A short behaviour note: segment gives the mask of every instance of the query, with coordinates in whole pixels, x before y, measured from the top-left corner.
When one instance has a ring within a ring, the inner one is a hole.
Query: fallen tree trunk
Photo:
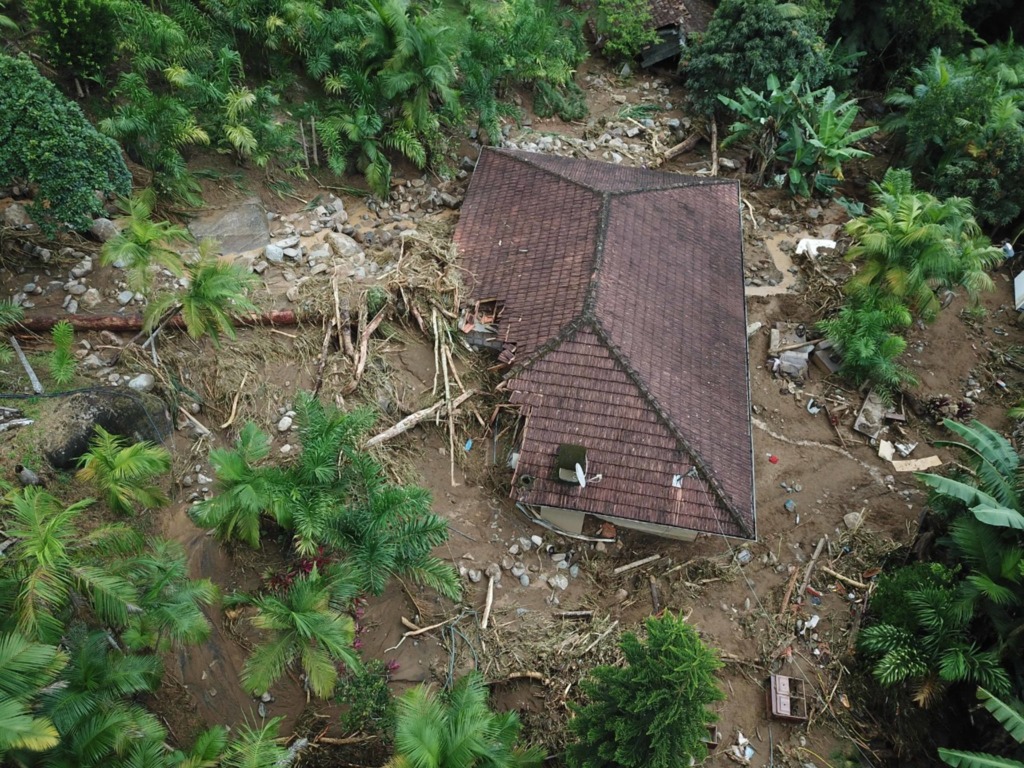
[[[58,321],[67,320],[76,331],[108,331],[116,333],[135,333],[142,329],[144,322],[143,316],[137,313],[123,316],[117,315],[96,316],[80,315],[42,315],[26,318],[13,327],[16,333],[22,330],[37,333],[48,332]],[[259,314],[233,317],[234,324],[239,327],[268,326],[285,326],[296,325],[302,317],[293,310],[273,310]],[[179,315],[170,319],[165,327],[185,328],[184,319]]]
[[[411,414],[383,432],[367,440],[365,447],[369,448],[384,442],[405,432],[422,421],[438,412],[448,404],[446,400],[441,400],[431,406]],[[467,399],[475,394],[475,390],[469,390],[452,401],[450,409],[453,411]]]

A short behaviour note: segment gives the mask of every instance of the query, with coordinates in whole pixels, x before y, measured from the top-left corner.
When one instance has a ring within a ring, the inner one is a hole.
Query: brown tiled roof
[[[497,322],[497,337],[514,346],[514,362],[506,380],[511,400],[526,418],[516,478],[532,477],[532,484],[514,483],[513,496],[523,503],[566,508],[701,531],[754,538],[755,517],[738,185],[733,181],[694,178],[583,160],[491,149],[482,152],[455,234],[472,299],[496,299],[504,305]],[[554,458],[560,444],[578,444],[587,448],[588,474],[603,477],[584,488],[558,481]]]

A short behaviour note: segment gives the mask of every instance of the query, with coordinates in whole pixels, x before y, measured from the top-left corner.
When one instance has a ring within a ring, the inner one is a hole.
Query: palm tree
[[[213,529],[220,540],[240,540],[254,547],[259,546],[261,519],[273,504],[272,491],[274,485],[271,481],[277,473],[257,465],[269,455],[269,437],[250,421],[242,429],[233,447],[229,449],[215,449],[210,452],[210,461],[217,479],[217,494],[193,506],[190,514],[197,525]]]
[[[212,241],[204,241],[200,246],[199,259],[184,266],[188,284],[183,293],[165,292],[155,297],[146,308],[144,330],[149,331],[157,330],[170,318],[180,313],[184,321],[188,333],[194,340],[208,334],[217,346],[221,333],[235,339],[231,315],[238,312],[255,312],[258,308],[248,299],[248,294],[255,281],[255,276],[241,265],[216,258],[214,251],[215,246]]]
[[[112,648],[108,635],[103,631],[90,634],[72,648],[69,663],[62,676],[62,686],[53,686],[40,697],[42,711],[51,719],[60,735],[60,743],[47,759],[48,765],[87,768],[109,766],[116,758],[125,758],[141,744],[163,741],[167,734],[155,716],[131,700],[136,695],[152,691],[159,683],[162,668],[158,657],[125,654]]]
[[[111,510],[122,515],[134,513],[137,504],[144,509],[154,509],[164,506],[169,500],[159,486],[148,484],[150,480],[169,471],[172,459],[166,449],[148,442],[129,444],[125,438],[107,432],[102,426],[96,425],[89,449],[79,460],[78,478],[91,484]]]
[[[1019,744],[1024,744],[1024,717],[1019,712],[1020,704],[1015,708],[1004,702],[982,687],[978,687],[977,696],[987,711],[989,711],[1003,727],[1008,735]],[[1013,759],[978,753],[974,753],[940,748],[938,753],[941,760],[954,768],[1024,768],[1024,762]]]
[[[915,689],[914,699],[921,707],[928,707],[951,683],[971,682],[989,687],[1002,693],[1010,690],[1010,678],[1000,665],[998,654],[980,649],[969,633],[972,614],[959,609],[956,589],[925,588],[907,591],[905,598],[912,610],[916,625],[909,629],[882,623],[865,628],[858,637],[858,647],[863,653],[875,658],[873,672],[876,679],[885,687],[898,686],[913,682]]]
[[[149,551],[135,559],[133,566],[133,578],[139,590],[139,602],[141,611],[132,615],[131,624],[124,637],[125,643],[134,648],[151,648],[158,651],[166,651],[168,645],[188,645],[200,643],[209,636],[210,624],[201,607],[214,603],[219,594],[217,587],[208,579],[190,579],[184,549],[176,542],[158,539],[151,542]]]
[[[1024,553],[1021,546],[1021,533],[1024,529],[1023,501],[1020,474],[1020,457],[1006,438],[977,421],[968,426],[947,419],[945,426],[961,438],[963,442],[949,441],[935,443],[959,448],[971,474],[960,479],[920,473],[916,477],[933,491],[933,507],[937,502],[952,509],[948,546],[970,569],[960,588],[959,611],[969,616],[977,614],[986,619],[1000,656],[1015,667],[1018,677],[1024,678],[1024,665],[1020,651],[1024,641]]]
[[[841,373],[858,385],[870,381],[884,393],[894,393],[904,386],[916,384],[916,379],[908,369],[896,362],[906,349],[906,341],[894,331],[908,327],[912,320],[910,312],[902,302],[890,296],[881,297],[874,291],[865,290],[852,296],[836,315],[819,323],[818,327],[842,355]]]
[[[105,265],[120,264],[126,270],[130,287],[137,291],[147,291],[152,281],[151,268],[155,266],[163,267],[176,275],[182,275],[182,262],[180,254],[174,249],[175,245],[190,242],[192,238],[187,229],[167,222],[154,222],[152,216],[156,202],[156,194],[152,188],[146,188],[130,197],[121,199],[120,206],[127,217],[119,234],[105,243],[100,253],[101,263]]]
[[[77,528],[77,519],[94,501],[87,498],[66,507],[52,495],[36,487],[26,487],[11,495],[5,535],[17,541],[0,564],[0,614],[7,613],[13,626],[31,640],[57,642],[64,633],[63,615],[72,608],[72,595],[81,596],[100,620],[119,627],[126,626],[130,612],[137,609],[137,590],[122,573],[124,565],[113,557],[135,556],[141,547],[141,539],[131,529],[117,525],[100,526],[86,533]]]
[[[395,743],[396,753],[385,768],[529,768],[543,764],[545,754],[537,748],[524,748],[516,745],[520,729],[519,717],[514,711],[498,714],[489,709],[486,684],[479,672],[474,671],[460,679],[449,693],[439,695],[428,686],[418,686],[407,691],[399,701]]]
[[[432,550],[448,539],[448,529],[446,521],[431,511],[431,497],[428,491],[419,487],[394,485],[386,482],[381,466],[374,458],[366,454],[356,454],[350,460],[347,470],[348,502],[341,513],[330,518],[326,540],[332,547],[346,554],[352,564],[364,575],[365,591],[375,595],[381,595],[389,581],[396,576],[407,577],[452,599],[458,599],[461,589],[456,573],[451,566],[432,555]]]
[[[889,168],[881,184],[872,184],[875,203],[870,214],[853,220],[845,227],[855,242],[845,255],[848,260],[861,262],[858,272],[847,282],[850,291],[874,290],[884,296],[890,295],[906,303],[916,313],[928,320],[933,319],[940,307],[934,289],[963,287],[975,299],[981,290],[991,290],[993,283],[985,270],[999,263],[1001,254],[984,238],[974,217],[971,202],[964,198],[951,198],[941,201],[929,194],[914,191],[909,171]]]
[[[317,697],[326,698],[333,692],[338,675],[336,662],[341,662],[353,671],[361,667],[358,655],[352,646],[356,630],[352,618],[339,610],[351,599],[355,584],[350,572],[335,570],[322,574],[314,570],[311,574],[298,578],[280,594],[267,594],[254,597],[238,595],[231,598],[231,604],[250,604],[257,610],[251,621],[255,628],[272,633],[267,641],[258,646],[245,663],[241,675],[242,687],[255,695],[269,690],[291,664],[297,662],[305,674],[308,687]]]
[[[32,642],[18,634],[0,634],[0,763],[9,750],[43,751],[53,748],[59,741],[59,735],[49,718],[38,715],[36,705],[41,689],[52,684],[67,662],[67,656],[56,647]]]

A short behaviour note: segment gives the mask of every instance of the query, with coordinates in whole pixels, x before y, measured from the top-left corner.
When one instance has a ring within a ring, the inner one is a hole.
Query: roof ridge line
[[[490,151],[513,159],[534,169],[581,188],[598,194],[602,194],[601,190],[575,179],[570,178],[562,174],[536,163],[530,161],[529,157],[534,155],[542,157],[548,157],[543,153],[500,147],[484,147],[482,151]]]
[[[754,536],[749,526],[735,505],[707,467],[699,453],[692,448],[688,441],[643,380],[638,371],[633,368],[624,354],[614,343],[597,317],[585,318],[592,323],[593,331],[623,368],[657,415],[665,424],[689,457],[717,499],[725,508],[746,535]]]

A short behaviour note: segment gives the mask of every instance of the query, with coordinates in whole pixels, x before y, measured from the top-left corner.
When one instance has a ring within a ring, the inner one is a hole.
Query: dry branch
[[[364,446],[369,447],[377,445],[393,438],[407,431],[417,424],[433,415],[447,406],[451,411],[457,408],[468,398],[475,394],[475,390],[468,390],[449,404],[445,400],[441,400],[429,407],[416,412],[404,418],[393,426],[368,440]]]
[[[820,567],[822,571],[851,586],[858,589],[866,590],[869,585],[843,575],[824,565]]]
[[[805,570],[802,582],[797,593],[799,597],[804,594],[809,583],[811,574],[816,563],[827,541],[827,536],[822,536],[819,541],[812,556]]]

